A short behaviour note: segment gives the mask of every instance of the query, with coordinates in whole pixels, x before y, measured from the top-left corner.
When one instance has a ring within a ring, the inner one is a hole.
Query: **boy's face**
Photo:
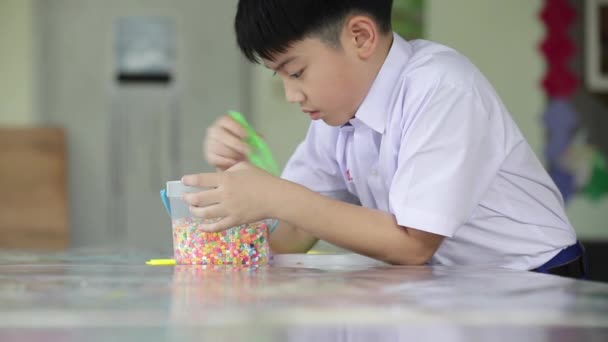
[[[337,48],[330,45],[318,38],[308,38],[301,41],[296,42],[284,53],[274,56],[275,61],[263,60],[265,65],[276,72],[282,79],[286,98],[288,102],[299,104],[303,112],[307,113],[312,120],[322,120],[329,125],[334,126],[342,125],[352,118],[363,100],[370,86],[366,72],[366,66],[358,56],[353,47],[349,46],[348,40],[343,39],[342,46]]]

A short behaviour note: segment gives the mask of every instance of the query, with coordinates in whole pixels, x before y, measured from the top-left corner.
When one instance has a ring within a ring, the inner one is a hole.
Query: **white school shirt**
[[[470,61],[452,49],[433,42],[418,40],[407,42],[395,33],[393,45],[367,96],[349,123],[340,127],[332,127],[321,121],[312,121],[305,140],[296,148],[281,177],[323,194],[393,214],[399,225],[445,236],[444,241],[431,259],[430,264],[491,266],[527,270],[534,269],[548,261],[562,249],[576,242],[576,236],[566,216],[562,197],[490,84]]]

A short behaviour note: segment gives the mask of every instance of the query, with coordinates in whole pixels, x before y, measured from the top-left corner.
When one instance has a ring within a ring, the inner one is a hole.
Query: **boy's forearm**
[[[318,241],[315,237],[308,233],[299,229],[296,227],[282,220],[271,235],[269,240],[272,251],[279,254],[292,253],[306,253]]]
[[[352,251],[394,264],[408,264],[412,265],[423,264],[431,257],[439,243],[433,237],[430,243],[413,238],[416,234],[424,233],[398,226],[393,215],[377,210],[366,208],[335,200],[311,191],[304,187],[290,182],[284,181],[277,196],[274,217],[298,227],[297,229],[316,237]]]

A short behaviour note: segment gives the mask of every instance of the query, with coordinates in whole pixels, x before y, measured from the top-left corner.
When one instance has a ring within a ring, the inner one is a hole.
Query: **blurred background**
[[[157,194],[167,181],[178,179],[184,174],[212,170],[202,159],[201,143],[207,127],[215,118],[232,109],[241,110],[264,135],[282,166],[305,134],[309,119],[296,106],[285,104],[281,82],[263,67],[248,65],[237,50],[232,27],[237,0],[0,0],[0,188],[5,193],[0,199],[0,248],[61,250],[70,247],[125,246],[171,252],[170,223]],[[394,28],[408,39],[425,38],[454,47],[472,60],[491,81],[535,151],[547,167],[567,201],[567,212],[580,238],[585,241],[594,260],[605,260],[608,240],[608,179],[604,157],[608,151],[608,12],[603,0],[460,0],[395,0]],[[595,279],[608,279],[605,266],[596,261],[592,266]]]

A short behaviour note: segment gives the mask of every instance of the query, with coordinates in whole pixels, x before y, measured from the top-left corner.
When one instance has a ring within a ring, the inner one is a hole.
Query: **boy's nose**
[[[305,98],[304,94],[300,91],[289,86],[285,85],[284,89],[285,91],[286,100],[290,103],[300,103],[304,102]]]

